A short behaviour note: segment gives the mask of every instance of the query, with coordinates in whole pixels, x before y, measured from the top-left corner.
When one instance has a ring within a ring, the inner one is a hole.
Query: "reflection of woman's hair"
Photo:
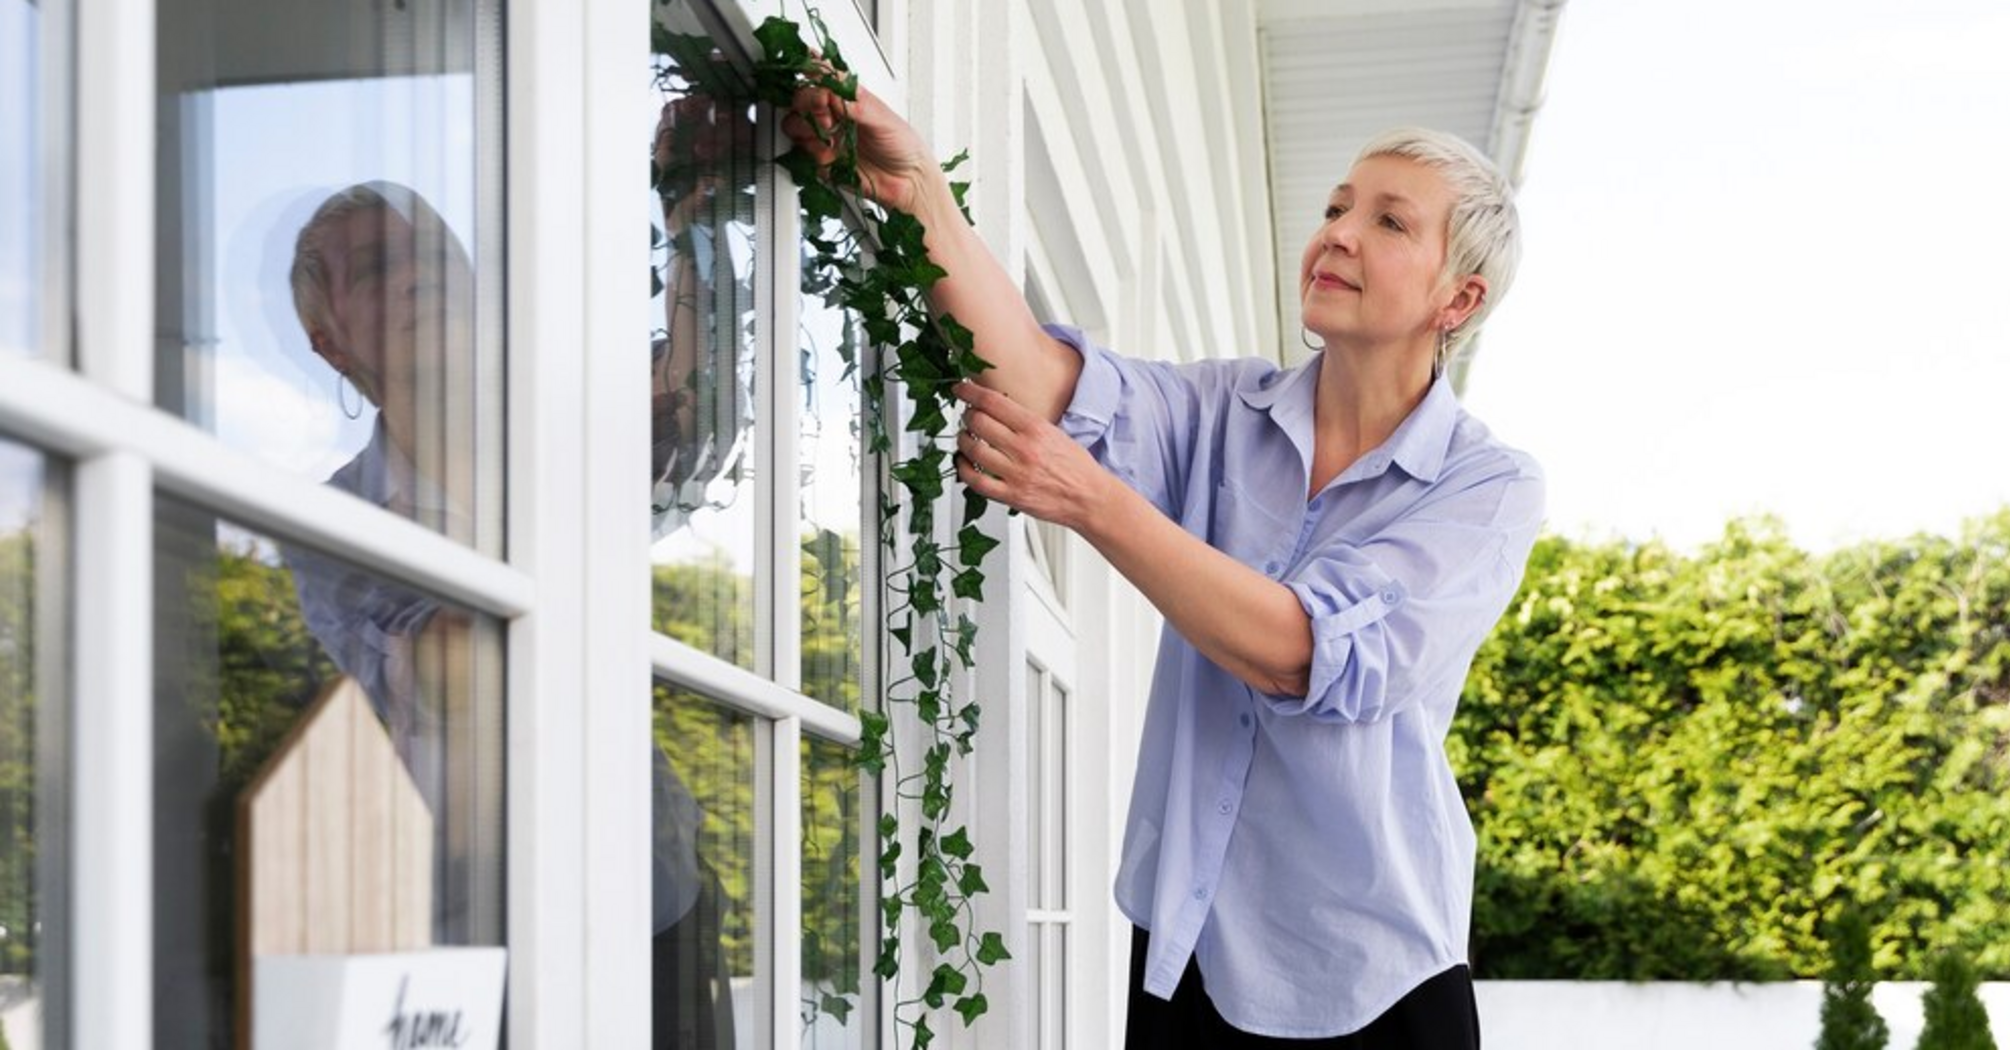
[[[389,181],[378,180],[349,186],[328,197],[301,229],[296,240],[290,279],[296,312],[308,332],[320,331],[329,320],[329,275],[322,242],[326,231],[354,214],[378,211],[394,211],[412,225],[421,244],[458,252],[465,260],[465,251],[440,216],[424,198],[411,188]]]

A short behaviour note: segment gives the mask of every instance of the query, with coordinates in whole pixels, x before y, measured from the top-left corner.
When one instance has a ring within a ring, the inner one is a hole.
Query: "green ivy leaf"
[[[959,970],[950,964],[945,963],[937,965],[932,975],[931,980],[923,994],[923,999],[930,1008],[940,1008],[944,1003],[947,996],[961,994],[967,986],[967,977]]]
[[[979,947],[975,956],[980,963],[989,966],[1012,957],[1004,944],[1001,935],[995,932],[987,932],[982,935]]]
[[[955,1004],[955,1009],[962,1017],[966,1027],[970,1026],[980,1016],[988,1011],[988,1003],[982,992],[958,1000]]]
[[[796,23],[778,16],[769,16],[754,31],[755,38],[765,52],[765,63],[799,70],[808,67],[811,61],[810,49],[802,39]]]
[[[990,552],[1000,546],[1001,541],[984,534],[977,523],[963,525],[958,534],[958,559],[963,566],[978,566]]]
[[[974,847],[968,836],[967,826],[960,826],[954,831],[941,839],[940,846],[942,852],[959,859],[966,860],[974,854]]]
[[[970,568],[957,572],[952,579],[952,590],[958,597],[973,600],[982,598],[983,590],[984,574],[976,568]]]
[[[974,864],[968,864],[963,870],[957,880],[958,889],[967,897],[989,892],[989,888],[982,877],[981,866]]]

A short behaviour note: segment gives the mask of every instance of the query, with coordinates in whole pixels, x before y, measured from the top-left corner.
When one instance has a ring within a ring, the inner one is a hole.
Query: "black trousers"
[[[1149,940],[1148,932],[1134,927],[1125,1050],[1235,1050],[1288,1047],[1309,1050],[1479,1050],[1480,1044],[1476,1006],[1469,968],[1461,964],[1424,981],[1361,1031],[1323,1039],[1287,1039],[1250,1034],[1230,1026],[1215,1009],[1203,986],[1197,965],[1191,958],[1170,1002],[1143,992],[1145,962]]]

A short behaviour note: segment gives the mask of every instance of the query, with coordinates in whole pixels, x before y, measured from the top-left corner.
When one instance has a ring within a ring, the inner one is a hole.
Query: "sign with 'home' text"
[[[506,951],[502,948],[432,948],[419,951],[356,955],[277,955],[257,957],[254,962],[253,1050],[495,1050],[499,1043]]]

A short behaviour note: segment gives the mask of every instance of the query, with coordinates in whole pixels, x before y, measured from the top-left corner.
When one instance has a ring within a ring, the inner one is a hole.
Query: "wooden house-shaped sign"
[[[239,798],[237,819],[238,1046],[258,1050],[279,1046],[306,1048],[399,1045],[493,1046],[501,1006],[502,948],[432,949],[434,818],[361,686],[343,676],[328,685]],[[397,1038],[404,1029],[449,1040]]]

